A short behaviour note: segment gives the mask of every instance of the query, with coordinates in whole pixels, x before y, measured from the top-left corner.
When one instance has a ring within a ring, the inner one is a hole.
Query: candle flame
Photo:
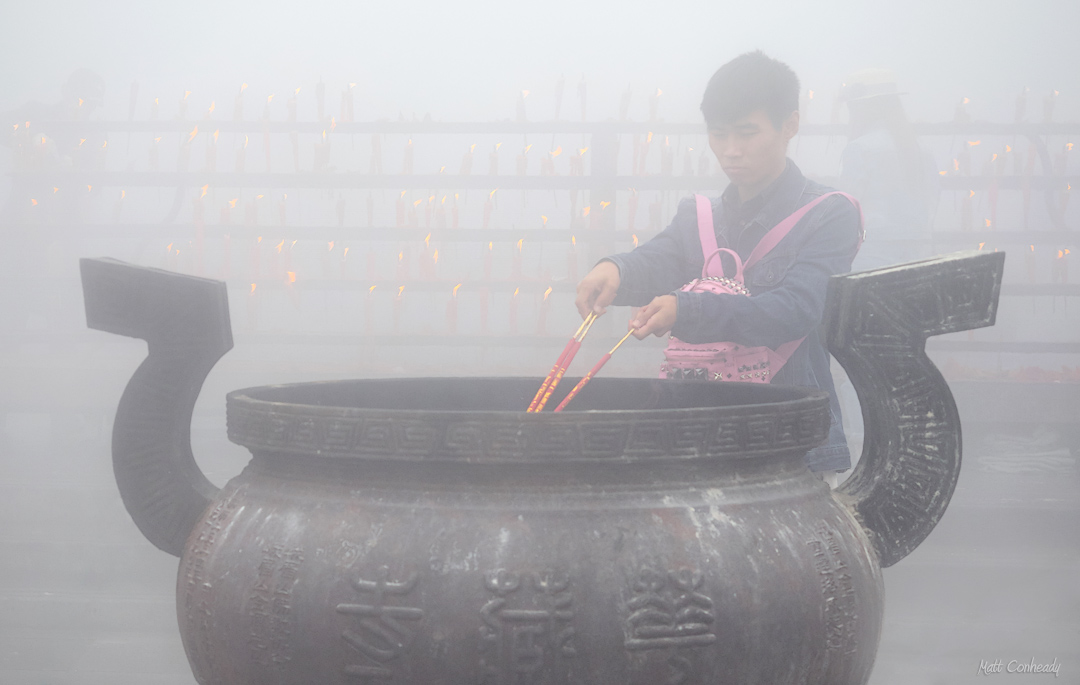
[[[649,133],[648,131],[646,143],[649,144],[653,138],[653,132],[650,131]]]
[[[334,248],[334,241],[329,241],[328,244],[328,251],[332,251]]]
[[[1058,250],[1057,254],[1057,258],[1061,260],[1064,256],[1064,251],[1062,250]]]
[[[953,158],[955,159],[953,161],[954,171],[959,171],[959,166],[958,159]]]
[[[260,194],[256,196],[256,200],[261,199],[265,196],[262,194]]]
[[[519,251],[519,254],[522,250],[523,246],[523,238],[517,241],[517,247]]]
[[[238,198],[234,198],[234,199],[228,201],[228,202],[230,209],[235,208]]]
[[[529,90],[522,90],[521,93],[522,93],[522,97],[523,99],[527,98],[530,92]]]
[[[497,142],[495,146],[495,150],[496,152],[500,149],[501,145],[501,142]]]
[[[662,90],[659,88],[658,88],[656,93],[656,97],[658,97],[662,95]]]
[[[262,236],[258,236],[257,239],[257,244],[261,244],[261,242],[263,238]]]
[[[277,253],[281,253],[284,246],[285,241],[283,238],[280,243],[276,246]]]
[[[220,130],[215,130],[215,131],[213,135],[213,139],[215,143],[218,141]]]
[[[268,106],[274,97],[274,94],[270,94],[267,98],[267,104]]]
[[[425,247],[428,247],[430,242],[431,237],[431,233],[430,232],[424,237]]]
[[[813,90],[809,90],[808,93],[808,97],[809,99],[813,99],[814,95],[814,91]]]
[[[107,146],[107,141],[104,141],[102,147],[102,149],[105,149]],[[42,138],[42,143],[46,142],[45,141],[44,135]]]
[[[294,96],[298,95],[301,89],[301,87],[297,87],[294,92]]]
[[[601,201],[600,203],[602,210],[604,209],[612,203],[609,201]]]
[[[1034,252],[1034,246],[1032,243],[1029,247],[1031,252]]]
[[[531,148],[532,146],[532,144],[528,144],[524,149],[524,153],[527,154]]]
[[[991,226],[991,221],[988,217],[986,220],[985,218],[985,226],[986,228],[990,228]]]
[[[632,241],[635,248],[638,246],[638,238],[636,234],[632,234]]]
[[[977,146],[981,144],[981,140],[976,140],[974,141],[967,141],[968,146]]]
[[[964,104],[965,105],[970,103],[970,98],[966,97],[965,96],[962,100],[962,104]]]
[[[583,212],[582,217],[586,217],[589,215],[591,208],[590,206],[585,206],[582,211]]]
[[[548,221],[548,217],[545,215],[541,215],[542,222],[545,227],[547,222]]]
[[[171,253],[172,249],[173,243],[170,243],[167,247],[167,252]]]
[[[418,207],[418,205],[423,201],[422,199],[418,199],[413,203],[414,205],[414,207]]]
[[[494,196],[497,191],[497,189],[493,189],[489,194],[489,200],[493,199]]]
[[[583,156],[588,150],[590,148],[586,147],[584,148],[580,148],[578,151],[579,156]]]
[[[472,154],[476,146],[475,142],[474,144],[471,144],[469,151],[470,154]]]
[[[250,294],[254,294],[255,291],[257,286],[256,283],[251,283],[251,287]]]
[[[974,197],[976,191],[972,190],[970,191],[969,192],[969,198]]]
[[[946,176],[947,175],[947,171],[939,171],[939,175],[944,176]]]
[[[156,137],[154,140],[155,143],[160,143],[160,140],[163,138],[159,136],[160,137]]]
[[[433,254],[433,264],[437,264],[438,260],[439,253],[437,249],[436,249]]]
[[[87,186],[88,192],[92,191],[92,185],[88,184]]]
[[[336,127],[336,121],[335,117],[331,116],[331,122],[330,131],[333,131]]]
[[[562,148],[559,145],[556,149],[551,152],[551,157],[555,157],[559,156],[562,152]]]
[[[399,251],[399,255],[398,256],[399,262],[403,260],[403,251]]]
[[[462,287],[463,283],[459,283],[453,287],[453,297],[456,298],[458,293],[458,290]]]
[[[191,91],[190,90],[186,90],[183,99],[185,102],[191,94]]]
[[[159,98],[155,98],[154,100],[154,104],[157,105],[159,105]]]
[[[121,192],[120,199],[123,200],[126,196],[126,191],[122,189]],[[54,191],[55,193],[55,188]]]
[[[343,251],[343,261],[347,259],[347,255],[350,248],[349,247],[345,247]]]
[[[1067,151],[1071,151],[1073,149],[1073,145],[1075,145],[1071,142],[1067,142],[1065,147]]]
[[[543,301],[546,301],[553,290],[551,286],[549,286],[545,291],[543,297]]]
[[[57,187],[53,187],[53,190],[54,194],[58,192],[59,188]]]
[[[205,185],[201,187],[201,193],[200,198],[207,196],[209,184],[203,184]]]
[[[240,93],[243,93],[245,91],[248,86],[248,84],[246,83],[242,83],[240,90]]]
[[[286,273],[288,280],[289,283],[295,283],[296,279],[296,273],[293,271],[287,271]]]
[[[1005,148],[1005,152],[1008,153],[1012,151],[1012,149],[1010,145],[1006,145]]]
[[[356,82],[350,82],[349,85],[349,89],[353,88],[357,85]]]
[[[994,153],[990,161],[993,162],[998,158],[998,154],[996,153]]]
[[[978,246],[978,250],[982,250],[985,244],[985,242],[980,242]]]
[[[401,286],[399,286],[398,295],[399,299],[400,298],[403,292],[405,286],[403,285]]]
[[[209,107],[208,114],[212,113],[214,110],[216,105],[215,101],[212,101],[210,106]]]
[[[32,206],[37,206],[38,204],[37,200],[32,198],[31,199]]]
[[[86,141],[86,139],[84,138],[80,138],[79,143],[79,147],[81,147]],[[29,124],[29,122],[26,123]]]
[[[297,241],[298,240],[293,240],[290,244],[290,249],[291,249],[296,246],[295,245]]]
[[[576,236],[572,235],[571,237],[571,241],[573,246],[576,247]]]
[[[189,135],[189,143],[197,136],[198,132],[198,126],[196,125]]]
[[[514,299],[515,298],[518,296],[520,289],[521,288],[515,288],[513,295]]]
[[[371,285],[369,289],[369,295],[372,294],[375,289],[376,289],[377,285]]]
[[[493,241],[489,241],[488,248],[489,252],[493,250]]]

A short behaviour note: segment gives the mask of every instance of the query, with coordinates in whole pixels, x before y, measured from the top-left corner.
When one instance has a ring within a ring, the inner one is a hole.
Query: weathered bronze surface
[[[104,260],[83,260],[89,326],[150,340],[149,355],[121,399],[114,436],[114,460],[123,500],[142,531],[159,547],[181,557],[176,604],[185,647],[198,682],[234,685],[288,683],[532,684],[679,683],[857,684],[868,681],[880,632],[883,604],[881,566],[896,562],[925,538],[946,508],[959,471],[960,427],[947,385],[922,353],[926,335],[992,324],[1004,255],[962,255],[835,279],[829,301],[830,347],[849,371],[866,408],[867,448],[852,478],[835,494],[803,467],[802,456],[827,435],[827,397],[809,389],[646,379],[595,379],[568,412],[525,413],[539,379],[506,378],[363,380],[262,387],[231,392],[227,399],[229,438],[251,449],[251,464],[217,493],[194,465],[186,435],[192,406],[208,370],[232,344],[222,284]]]

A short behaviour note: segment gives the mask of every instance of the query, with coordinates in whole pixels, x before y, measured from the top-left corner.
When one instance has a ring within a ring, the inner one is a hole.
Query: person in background
[[[936,176],[932,159],[920,146],[904,110],[893,73],[880,69],[865,69],[850,75],[842,90],[841,97],[849,112],[849,141],[842,154],[839,186],[860,200],[865,217],[865,240],[853,264],[853,270],[864,270],[928,258],[931,254],[931,212],[936,200]]]
[[[669,227],[631,252],[613,255],[602,260],[578,283],[576,305],[581,316],[603,313],[609,305],[643,306],[630,323],[636,337],[672,335],[687,343],[730,341],[738,345],[776,347],[805,337],[784,366],[772,377],[772,383],[816,387],[830,394],[831,425],[826,443],[808,452],[804,463],[832,486],[839,472],[850,468],[850,457],[821,328],[829,276],[848,272],[860,240],[860,213],[848,199],[832,195],[810,210],[765,258],[745,271],[745,282],[752,296],[680,291],[683,285],[701,275],[704,262],[694,197],[682,200]],[[787,156],[788,144],[799,131],[798,78],[788,66],[757,51],[736,57],[718,70],[708,82],[701,105],[712,151],[731,182],[721,196],[711,200],[714,232],[719,246],[732,249],[745,261],[768,231],[800,208],[832,190],[808,179]]]

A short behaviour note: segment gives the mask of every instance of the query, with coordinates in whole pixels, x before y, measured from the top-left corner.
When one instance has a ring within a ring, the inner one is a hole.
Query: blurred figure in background
[[[842,154],[839,186],[860,200],[865,216],[865,240],[851,268],[856,271],[924,259],[931,255],[930,233],[932,209],[936,202],[936,177],[932,158],[921,148],[903,108],[894,75],[883,69],[865,69],[852,74],[845,83],[841,96],[849,111],[849,141]]]

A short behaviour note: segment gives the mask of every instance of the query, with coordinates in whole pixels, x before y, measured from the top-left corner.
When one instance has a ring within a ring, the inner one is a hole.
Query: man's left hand
[[[663,295],[655,298],[647,305],[639,310],[636,316],[629,324],[629,328],[636,329],[633,336],[640,340],[651,334],[660,337],[668,334],[676,322],[677,314],[677,298],[673,295]]]

